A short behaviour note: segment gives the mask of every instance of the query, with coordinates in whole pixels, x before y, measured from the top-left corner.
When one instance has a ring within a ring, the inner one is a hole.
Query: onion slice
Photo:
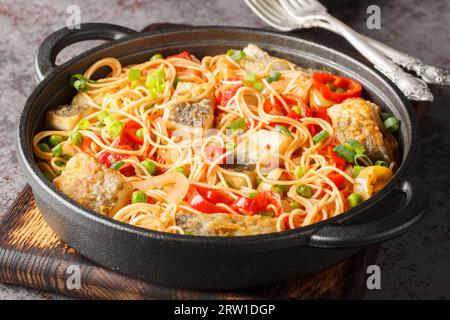
[[[133,187],[144,192],[151,189],[158,189],[162,190],[167,193],[166,200],[167,203],[174,203],[179,204],[183,200],[187,193],[189,188],[189,181],[182,173],[171,171],[158,176],[153,177],[140,181],[136,182],[132,182]]]

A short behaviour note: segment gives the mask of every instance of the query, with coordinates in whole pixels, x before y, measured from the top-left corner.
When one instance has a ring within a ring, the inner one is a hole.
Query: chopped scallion
[[[78,122],[79,129],[84,130],[88,129],[90,125],[90,124],[89,120],[88,120],[84,118],[82,119]]]
[[[344,145],[348,148],[353,150],[357,154],[363,154],[365,151],[365,149],[363,145],[358,141],[354,139],[350,139],[346,141]]]
[[[372,162],[370,158],[365,154],[356,154],[354,158],[354,162],[356,165],[371,166],[372,164]]]
[[[386,161],[378,160],[375,162],[375,166],[379,166],[388,167],[388,165]]]
[[[387,131],[391,133],[393,133],[397,131],[400,127],[400,120],[394,117],[390,117],[384,121],[384,126]]]
[[[110,169],[117,170],[118,170],[125,165],[125,162],[123,161],[117,161],[119,162],[115,162],[111,164]]]
[[[350,207],[353,208],[357,206],[363,202],[363,198],[359,194],[355,193],[351,193],[348,197],[347,199]]]
[[[320,132],[315,135],[312,139],[314,144],[317,144],[322,142],[328,138],[329,136],[329,134],[327,130],[321,130]]]
[[[141,77],[141,70],[132,68],[128,70],[128,80],[132,82],[133,81],[140,81]]]
[[[281,76],[281,73],[279,72],[272,72],[270,75],[265,78],[269,83],[274,82],[280,80]]]
[[[351,149],[347,147],[344,145],[337,145],[333,150],[337,155],[345,160],[350,163],[353,163],[355,158],[356,153]]]
[[[280,125],[276,125],[275,127],[275,131],[286,135],[291,137],[292,135],[288,128],[286,126]]]
[[[238,61],[246,57],[246,56],[245,52],[240,50],[235,50],[231,49],[227,51],[227,54],[232,60],[237,61]]]

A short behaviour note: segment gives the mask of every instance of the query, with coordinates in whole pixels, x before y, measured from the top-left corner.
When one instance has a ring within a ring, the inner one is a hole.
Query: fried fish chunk
[[[176,216],[176,224],[184,230],[188,234],[204,236],[238,236],[262,234],[276,232],[276,218],[258,215],[251,216],[220,213],[214,214],[196,214],[178,213]]]
[[[66,167],[59,177],[53,180],[54,186],[72,199],[81,204],[99,213],[109,216],[111,216],[121,208],[129,203],[133,187],[118,171],[110,169],[100,163],[92,156],[83,152],[75,154],[67,163]]]
[[[91,107],[86,103],[86,98],[80,93],[75,96],[70,104],[66,105],[62,105],[53,110],[48,111],[46,115],[46,124],[50,129],[59,130],[69,131],[73,129],[82,118],[96,111],[96,108]]]
[[[376,160],[384,160],[390,163],[393,159],[393,151],[391,146],[383,136],[382,125],[379,115],[379,107],[375,104],[361,98],[355,98],[353,99],[348,99],[341,103],[333,106],[327,109],[327,113],[332,121],[333,128],[335,128],[336,136],[340,143],[344,143],[350,139],[355,139],[364,145],[366,152],[371,159]]]

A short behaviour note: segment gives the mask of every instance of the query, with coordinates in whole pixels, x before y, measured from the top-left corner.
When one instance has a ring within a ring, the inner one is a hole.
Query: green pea
[[[63,155],[63,151],[62,144],[59,144],[53,148],[52,151],[53,157],[59,157]]]
[[[154,54],[150,59],[150,61],[158,59],[163,59],[163,58],[162,54],[156,53],[158,54]]]
[[[63,141],[63,137],[60,135],[51,135],[48,140],[49,141],[49,145],[52,147],[54,147]]]
[[[147,196],[144,192],[140,191],[133,191],[131,199],[132,203],[146,203],[147,201]]]
[[[306,185],[301,185],[297,187],[297,193],[302,196],[306,198],[311,198],[313,196],[313,192],[312,188]]]
[[[157,168],[155,164],[151,161],[147,159],[141,162],[141,165],[147,170],[150,175],[155,175],[157,170]]]
[[[144,137],[144,129],[142,128],[138,129],[136,132],[136,136],[141,139],[145,138]]]
[[[50,147],[45,143],[39,143],[38,146],[39,149],[44,152],[50,152]]]
[[[74,132],[70,134],[70,139],[73,144],[77,146],[80,146],[83,140],[83,137],[81,133],[77,131]]]

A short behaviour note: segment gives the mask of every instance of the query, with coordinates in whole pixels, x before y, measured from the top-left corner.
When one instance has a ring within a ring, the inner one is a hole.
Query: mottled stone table
[[[35,50],[46,35],[64,26],[68,18],[67,7],[74,4],[80,6],[82,22],[107,22],[120,24],[138,30],[151,23],[166,22],[198,24],[232,25],[254,27],[267,27],[239,0],[202,1],[196,0],[186,0],[182,1],[106,0],[89,1],[85,0],[54,1],[50,0],[0,0],[0,161],[3,165],[0,175],[0,218],[26,183],[18,167],[15,152],[15,138],[17,122],[26,98],[35,86],[33,66]],[[431,207],[426,217],[411,232],[384,244],[379,260],[382,273],[382,290],[367,291],[366,298],[450,298],[450,277],[448,273],[450,258],[450,209],[449,205],[450,189],[449,175],[450,143],[450,87],[434,87],[435,101],[426,112],[422,124],[422,150],[418,173],[428,185],[432,194]],[[417,56],[430,63],[450,68],[450,2],[446,0],[428,2],[418,0],[384,1],[356,1],[353,6],[340,9],[335,14],[358,31]],[[59,299],[64,297],[0,284],[0,299]],[[373,3],[381,7],[381,30],[368,30],[366,26],[366,8]],[[90,44],[80,44],[63,51],[59,57],[60,61],[84,50]]]

